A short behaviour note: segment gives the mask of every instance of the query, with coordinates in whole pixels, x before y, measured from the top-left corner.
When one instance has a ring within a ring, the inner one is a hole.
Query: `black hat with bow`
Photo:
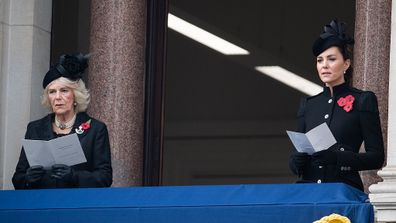
[[[319,38],[315,41],[312,47],[313,53],[315,57],[316,57],[324,51],[329,48],[333,46],[341,47],[340,48],[344,51],[348,44],[349,45],[353,45],[355,40],[346,34],[346,24],[342,22],[338,22],[337,19],[330,21],[330,24],[324,26],[324,31],[320,34]]]
[[[84,55],[81,53],[76,53],[78,54],[73,54],[71,55],[65,54],[61,56],[59,62],[50,68],[50,69],[46,74],[43,80],[43,88],[46,88],[52,81],[57,79],[61,77],[64,77],[69,79],[73,81],[75,81],[82,78],[82,75],[87,67],[88,67],[88,61],[89,55]]]

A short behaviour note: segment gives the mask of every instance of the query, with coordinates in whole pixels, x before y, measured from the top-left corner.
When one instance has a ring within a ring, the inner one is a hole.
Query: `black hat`
[[[67,78],[73,81],[75,81],[82,78],[82,75],[84,71],[88,66],[88,61],[89,55],[84,55],[80,53],[76,54],[69,55],[65,54],[60,57],[59,63],[58,63],[51,67],[49,71],[46,74],[43,80],[43,88],[47,88],[45,87],[54,80],[59,79],[57,78],[63,77]]]
[[[314,56],[318,56],[321,53],[327,49],[333,46],[337,46],[344,50],[347,45],[353,45],[355,40],[346,34],[346,24],[342,22],[340,24],[336,19],[331,21],[331,23],[325,26],[324,25],[324,30],[320,35],[320,36],[314,43],[312,47],[313,52]]]

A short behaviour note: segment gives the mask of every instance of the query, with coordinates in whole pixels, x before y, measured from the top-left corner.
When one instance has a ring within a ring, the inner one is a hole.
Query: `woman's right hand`
[[[41,180],[45,173],[43,166],[39,165],[34,165],[36,166],[32,166],[27,169],[25,177],[26,181],[28,184],[32,184],[36,183]]]
[[[309,163],[311,159],[311,155],[310,155],[306,153],[297,152],[293,154],[293,162],[297,170],[298,175],[301,175],[305,166]]]

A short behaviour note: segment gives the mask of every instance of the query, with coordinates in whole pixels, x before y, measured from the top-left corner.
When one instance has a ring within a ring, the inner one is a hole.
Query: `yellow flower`
[[[315,223],[351,223],[351,222],[347,217],[343,216],[342,216],[338,214],[333,213],[333,214],[324,217],[319,220],[312,222]]]

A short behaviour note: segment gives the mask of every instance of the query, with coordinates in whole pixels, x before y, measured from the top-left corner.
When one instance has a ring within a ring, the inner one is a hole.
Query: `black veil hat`
[[[59,79],[57,78],[63,77],[67,78],[73,81],[75,81],[82,78],[82,75],[87,67],[88,67],[88,61],[89,55],[84,55],[81,53],[77,53],[71,55],[65,54],[61,56],[59,62],[50,68],[48,72],[46,74],[43,80],[43,88],[47,88],[45,87],[54,80]]]
[[[338,21],[339,20],[335,19],[330,22],[330,24],[324,26],[324,31],[320,34],[319,38],[315,41],[312,47],[312,50],[315,57],[327,49],[333,46],[337,46],[341,48],[344,51],[347,46],[348,45],[352,45],[354,44],[354,40],[346,33],[346,24],[342,22],[338,22]]]

